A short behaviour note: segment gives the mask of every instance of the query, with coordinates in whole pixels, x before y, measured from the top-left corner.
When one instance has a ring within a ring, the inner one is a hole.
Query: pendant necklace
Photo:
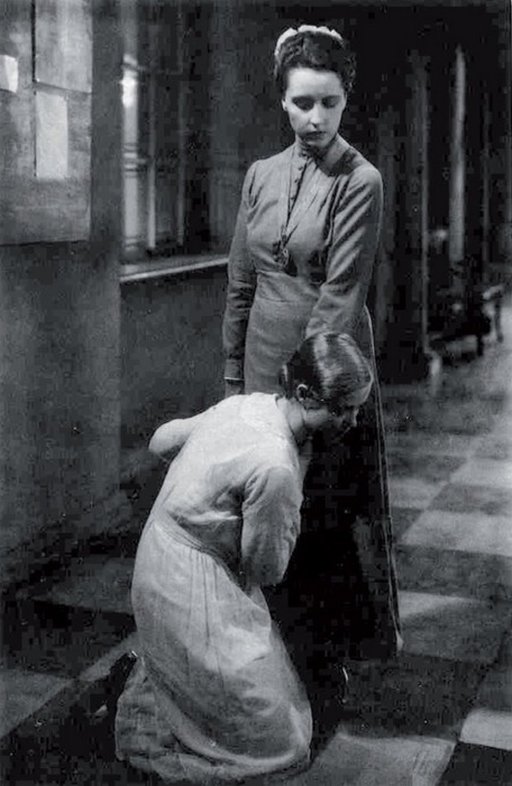
[[[293,277],[297,276],[297,268],[288,248],[288,242],[293,232],[296,227],[287,233],[288,226],[293,208],[296,202],[307,164],[303,165],[296,183],[296,190],[292,199],[292,177],[294,156],[292,156],[288,178],[287,188],[284,187],[284,181],[281,193],[279,209],[280,228],[279,239],[272,245],[272,251],[274,259],[279,267],[288,275]]]

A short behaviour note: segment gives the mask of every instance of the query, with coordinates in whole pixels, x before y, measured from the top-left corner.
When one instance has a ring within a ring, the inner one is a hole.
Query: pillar
[[[511,104],[512,96],[511,73],[511,11],[510,4],[503,5],[493,18],[493,41],[489,44],[496,47],[497,55],[495,68],[489,73],[489,95],[491,119],[490,129],[490,195],[490,212],[493,229],[490,239],[490,263],[495,277],[502,280],[512,278],[510,270],[512,259],[512,131]]]
[[[466,76],[466,62],[462,48],[458,46],[455,52],[452,75],[451,94],[450,161],[449,216],[449,256],[452,280],[451,284],[454,289],[462,294],[464,287],[465,227],[465,181],[466,171],[465,148]]]
[[[428,252],[428,99],[427,58],[416,50],[411,50],[406,55],[405,104],[400,133],[402,144],[400,152],[403,164],[404,178],[397,184],[394,283],[393,324],[389,326],[389,338],[384,359],[384,376],[396,381],[413,381],[428,376],[430,365],[427,330]]]

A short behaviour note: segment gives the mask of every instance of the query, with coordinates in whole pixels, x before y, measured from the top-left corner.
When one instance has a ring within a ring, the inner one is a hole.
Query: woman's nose
[[[321,125],[324,117],[323,111],[320,105],[315,104],[311,112],[310,120],[314,126]]]

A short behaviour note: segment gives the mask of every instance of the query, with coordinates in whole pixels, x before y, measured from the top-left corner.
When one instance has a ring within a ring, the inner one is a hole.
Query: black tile
[[[458,743],[455,748],[449,764],[439,782],[439,786],[490,786],[496,784],[502,786],[512,786],[512,752],[483,746]]]
[[[68,689],[5,737],[0,742],[0,768],[2,783],[23,786],[47,784],[51,786],[131,786],[162,782],[157,779],[153,780],[115,759],[113,720],[111,716],[99,721],[95,720],[90,710],[88,693],[76,682],[74,687]]]
[[[41,671],[65,677],[75,676],[94,662],[134,630],[134,621],[130,615],[105,612],[96,612],[62,607],[27,600],[8,605],[3,621],[4,644],[2,658],[5,667]]]
[[[407,450],[388,449],[389,470],[392,477],[413,476],[429,482],[445,481],[454,472],[465,463],[465,457],[446,455],[417,453]]]
[[[442,489],[431,505],[437,509],[455,512],[481,512],[488,515],[507,516],[512,516],[512,489],[484,486],[471,486],[462,484],[450,483]]]
[[[505,583],[505,579],[509,578],[512,560],[497,555],[437,549],[424,546],[398,544],[396,548],[396,560],[400,589],[405,590],[438,594],[453,595],[484,600],[512,600],[512,582]]]
[[[383,728],[394,733],[436,736],[446,739],[455,739],[460,732],[463,723],[473,704],[478,688],[486,669],[480,664],[455,662],[426,656],[402,654],[394,664],[369,670],[366,666],[360,669],[354,664],[350,669],[350,694],[361,729]]]

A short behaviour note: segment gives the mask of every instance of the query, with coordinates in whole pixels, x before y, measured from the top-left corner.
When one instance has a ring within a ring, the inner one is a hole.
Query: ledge
[[[171,257],[159,258],[149,261],[122,264],[120,268],[120,283],[127,283],[146,280],[222,267],[227,265],[228,258],[226,254],[218,255],[186,255]]]

